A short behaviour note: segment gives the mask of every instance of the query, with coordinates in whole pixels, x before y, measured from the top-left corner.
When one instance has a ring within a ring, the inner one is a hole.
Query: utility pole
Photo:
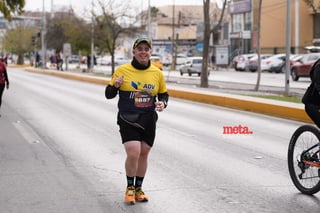
[[[175,70],[176,69],[176,65],[175,62],[176,64],[175,50],[176,52],[175,48],[176,44],[175,46],[175,1],[173,0],[172,13],[172,38],[171,36],[172,46],[171,51],[172,57],[171,70]]]
[[[51,0],[51,18],[55,17],[54,16],[53,7],[54,2],[53,4],[53,0]]]
[[[43,1],[43,12],[42,10],[43,14],[42,21],[41,40],[42,54],[42,68],[46,68],[46,41],[45,43],[46,35],[46,24],[45,7],[44,0]]]
[[[286,22],[286,61],[285,84],[285,94],[288,95],[289,95],[289,86],[290,80],[289,82],[290,68],[290,60],[291,35],[291,0],[287,0],[287,7],[286,11],[287,15]]]
[[[92,18],[91,22],[92,20],[91,27],[91,51],[90,66],[90,71],[93,71],[94,63],[94,23],[93,8],[94,7],[93,0],[92,1]]]
[[[300,28],[299,21],[300,17],[299,10],[300,12],[299,0],[295,0],[295,54],[299,54],[299,32]]]
[[[148,38],[151,39],[152,39],[151,36],[151,13],[150,0],[148,0]]]

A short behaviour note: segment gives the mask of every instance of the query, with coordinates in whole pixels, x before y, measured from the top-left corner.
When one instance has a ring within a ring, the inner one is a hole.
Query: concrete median
[[[298,104],[281,101],[269,100],[265,99],[246,96],[228,94],[211,91],[209,90],[205,91],[195,88],[187,88],[171,87],[168,83],[168,92],[171,97],[179,98],[203,103],[227,107],[230,108],[242,110],[264,114],[298,121],[307,122],[312,122],[311,120],[305,112],[303,104]],[[83,74],[74,73],[57,71],[51,70],[45,70],[32,68],[28,67],[30,68],[25,68],[26,71],[31,72],[51,75],[75,80],[87,82],[104,85],[107,85],[110,80],[102,77],[96,77]]]

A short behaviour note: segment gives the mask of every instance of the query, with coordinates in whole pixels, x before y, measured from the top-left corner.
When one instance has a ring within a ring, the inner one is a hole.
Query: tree
[[[227,2],[227,0],[224,0],[223,6],[222,9],[219,20],[218,19],[218,24],[212,27],[214,28],[211,29],[211,33],[214,34],[218,33],[220,31],[222,22],[223,20],[224,15]]]
[[[66,42],[67,38],[64,25],[65,24],[64,19],[64,15],[60,14],[62,15],[55,15],[50,21],[46,22],[50,24],[48,25],[47,30],[46,36],[47,44],[47,48],[52,49],[59,51],[63,50],[62,49],[63,43]],[[47,20],[48,18],[50,16],[47,16]]]
[[[261,18],[262,4],[262,0],[259,0],[258,13],[258,21],[257,38],[258,36],[257,41],[258,42],[257,46],[258,62],[257,61],[258,65],[258,73],[257,80],[255,88],[255,91],[257,91],[259,90],[261,75],[261,58],[260,54],[261,50],[260,43],[260,36],[261,22]]]
[[[48,15],[47,19],[49,24],[47,35],[47,47],[53,49],[58,50],[58,51],[62,49],[64,43],[70,43],[72,47],[72,51],[75,52],[82,51],[86,53],[90,52],[90,43],[89,43],[91,36],[90,32],[91,26],[87,23],[81,18],[77,17],[72,9],[68,10],[70,11],[57,14],[52,18],[50,19]]]
[[[11,20],[12,18],[12,14],[15,13],[21,14],[25,5],[25,0],[4,0],[0,1],[0,10],[3,15],[6,19]]]
[[[8,52],[13,53],[18,55],[17,65],[18,64],[24,64],[24,54],[29,51],[34,49],[33,48],[32,39],[31,39],[34,34],[35,36],[35,29],[30,28],[25,26],[24,22],[18,22],[17,27],[13,29],[7,31],[3,38],[3,48]]]
[[[205,24],[204,30],[203,49],[202,72],[201,70],[201,80],[200,87],[204,87],[207,88],[208,86],[208,62],[209,48],[210,30],[210,13],[209,15],[210,7],[210,0],[203,0],[204,19],[204,26]]]
[[[320,9],[320,1],[318,1],[318,5],[317,6],[314,2],[314,0],[304,0],[308,6],[312,8],[314,14],[319,13]]]
[[[159,9],[158,8],[153,6],[152,8],[151,6],[151,17],[157,17],[158,13],[159,13]]]
[[[208,69],[209,53],[209,46],[210,34],[212,33],[214,34],[218,32],[221,28],[221,24],[223,20],[225,8],[226,6],[227,0],[224,0],[224,2],[221,14],[218,22],[211,30],[210,19],[210,0],[203,0],[204,18],[204,23],[205,25],[204,30],[203,49],[203,58],[202,67],[201,80],[200,87],[208,88]]]
[[[107,5],[103,1],[99,1],[99,5],[101,9],[102,15],[97,16],[96,14],[92,14],[95,16],[96,27],[95,28],[95,43],[99,45],[100,48],[105,50],[110,53],[111,57],[112,75],[114,72],[115,67],[114,60],[115,56],[115,52],[117,45],[117,41],[121,35],[126,33],[130,35],[138,29],[132,25],[127,25],[128,22],[134,18],[127,14],[135,14],[128,11],[131,9],[127,7],[130,5],[126,2],[119,3],[120,1],[115,2],[109,1]]]

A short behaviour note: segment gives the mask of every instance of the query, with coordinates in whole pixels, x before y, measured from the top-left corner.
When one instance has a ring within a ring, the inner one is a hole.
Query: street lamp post
[[[291,0],[288,0],[287,3],[286,16],[287,14],[286,21],[286,61],[285,68],[286,66],[285,79],[285,94],[288,95],[289,95],[289,83],[290,83],[289,79],[290,73],[290,59],[291,35]]]

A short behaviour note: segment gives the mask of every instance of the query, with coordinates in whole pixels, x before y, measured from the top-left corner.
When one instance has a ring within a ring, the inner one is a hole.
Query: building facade
[[[220,34],[215,36],[212,40],[211,46],[225,45],[229,46],[230,59],[235,55],[243,53],[252,53],[257,52],[259,19],[259,0],[232,0],[228,2],[222,29]],[[153,17],[152,22],[152,37],[158,45],[165,44],[167,49],[171,47],[171,43],[170,39],[173,35],[172,31],[175,30],[175,35],[178,34],[177,45],[181,44],[189,43],[189,47],[184,46],[180,51],[187,48],[197,50],[197,46],[201,41],[201,23],[203,23],[203,6],[166,6],[164,7],[159,7],[159,11],[162,15],[159,17]],[[270,54],[283,53],[286,51],[287,34],[287,4],[288,0],[269,0],[262,1],[260,27],[260,47],[261,53],[272,53]],[[290,11],[290,26],[291,30],[290,37],[290,45],[292,53],[305,53],[306,51],[304,47],[314,45],[320,45],[320,16],[319,11],[315,11],[307,5],[304,0],[290,0],[291,4]],[[215,25],[221,11],[214,2],[210,6],[212,16],[212,25]],[[175,14],[174,22],[172,21]]]
[[[148,26],[148,16],[147,11],[144,11],[140,14],[141,18],[141,25],[142,29],[145,29],[145,35],[152,38],[154,46],[154,52],[164,55],[170,55],[174,52],[178,54],[189,55],[201,55],[203,46],[204,16],[203,5],[170,5],[158,7],[158,13],[151,15],[150,29]],[[211,40],[210,46],[212,47],[216,44],[228,44],[228,18],[229,16],[225,11],[222,26],[222,30],[218,32],[220,34],[214,36]],[[214,26],[217,24],[221,14],[221,8],[218,8],[216,2],[214,1],[210,3],[210,13],[211,25]],[[175,51],[172,51],[174,47]]]
[[[259,0],[232,0],[228,6],[228,12],[231,17],[231,24],[229,37],[230,39],[230,49],[231,55],[242,53],[251,53],[257,51],[258,38],[259,8]],[[279,53],[284,53],[286,49],[286,42],[287,38],[286,34],[287,26],[287,0],[269,0],[267,1],[262,1],[260,32],[260,47],[262,53],[270,53],[274,54]],[[290,39],[291,53],[303,53],[307,51],[303,48],[312,45],[317,45],[319,42],[320,35],[319,31],[320,27],[318,14],[314,13],[305,2],[304,0],[291,0],[290,14],[291,18],[290,25],[291,30]]]

